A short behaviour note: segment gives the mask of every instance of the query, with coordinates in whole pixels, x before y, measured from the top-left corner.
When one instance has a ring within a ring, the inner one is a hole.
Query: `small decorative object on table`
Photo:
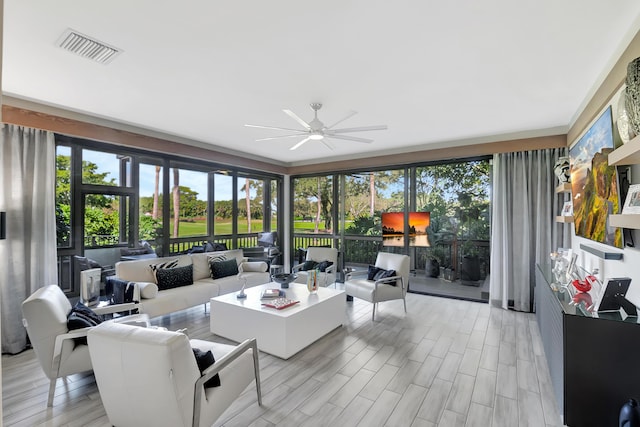
[[[312,294],[313,294],[317,293],[318,287],[318,270],[310,270],[306,273],[308,273],[307,280],[307,285],[308,291]]]
[[[278,298],[283,297],[285,296],[285,292],[280,290],[280,289],[273,288],[271,289],[265,289],[261,294],[261,299],[274,299]]]
[[[243,285],[241,289],[237,295],[235,296],[239,299],[243,299],[247,298],[247,296],[245,292],[247,281],[246,277],[241,273],[240,273],[237,275],[238,279],[243,281]]]
[[[262,303],[263,306],[273,308],[280,310],[289,307],[298,303],[300,302],[298,301],[286,298],[277,298],[272,301],[270,301],[266,303]]]
[[[272,278],[273,281],[280,284],[282,289],[283,288],[288,288],[290,283],[294,281],[297,277],[297,275],[290,273],[279,273],[273,275]]]

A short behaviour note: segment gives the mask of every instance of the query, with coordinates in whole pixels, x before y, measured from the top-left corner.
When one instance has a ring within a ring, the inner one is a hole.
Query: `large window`
[[[71,185],[72,181],[71,176],[71,147],[59,145],[56,148],[56,222],[57,244],[58,248],[71,247],[71,208],[72,192]]]
[[[437,257],[444,266],[457,274],[462,270],[463,259],[476,257],[480,264],[480,278],[468,279],[477,282],[488,274],[489,258],[489,192],[490,164],[488,159],[382,170],[357,171],[329,176],[292,177],[293,218],[292,225],[294,249],[315,245],[329,245],[340,248],[342,265],[354,264],[363,265],[374,263],[377,251],[408,253],[412,258],[412,269],[425,271],[428,261]],[[400,218],[393,231],[401,230],[404,239],[395,239],[392,244],[383,241],[381,220],[384,213],[399,213],[392,218]],[[418,219],[428,235],[419,238],[414,227]]]
[[[208,236],[207,222],[208,192],[208,174],[204,172],[175,168],[171,168],[171,182],[170,229],[172,238],[198,236]]]
[[[238,176],[238,190],[237,199],[238,207],[237,211],[238,213],[236,218],[238,234],[250,234],[260,232],[264,230],[263,220],[264,218],[264,182],[259,179],[251,178],[248,176]]]
[[[202,250],[207,242],[225,243],[229,248],[257,245],[257,233],[277,230],[281,205],[279,207],[282,178],[276,175],[225,167],[205,161],[188,159],[97,142],[56,135],[56,213],[60,286],[70,295],[78,295],[78,275],[74,268],[74,256],[88,256],[104,267],[111,267],[120,260],[121,250],[126,247],[137,247],[145,241],[151,243],[157,254],[164,256]]]
[[[233,204],[233,178],[227,170],[214,174],[214,210],[215,214],[214,223],[214,234],[217,236],[231,236],[233,232],[232,227],[232,222],[234,213]]]
[[[153,245],[157,245],[156,240],[162,235],[163,213],[164,199],[163,195],[164,171],[161,161],[150,163],[143,163],[139,164],[139,171],[138,232],[138,239],[141,241],[146,241]]]
[[[385,212],[403,212],[405,204],[404,199],[404,170],[390,170],[386,171],[364,172],[345,175],[344,201],[345,205],[345,235],[381,235],[380,213]]]
[[[316,176],[318,177],[298,178],[294,180],[293,189],[294,196],[293,215],[293,223],[294,233],[333,234],[334,228],[335,227],[333,210],[334,206],[333,197],[333,176]]]
[[[439,264],[460,273],[463,258],[477,257],[481,261],[479,277],[472,280],[484,278],[488,272],[490,228],[489,207],[490,203],[489,192],[490,164],[488,160],[432,165],[416,168],[416,205],[419,210],[430,212],[429,239],[432,245],[423,255],[439,260]],[[424,262],[424,257],[420,257],[419,262]]]

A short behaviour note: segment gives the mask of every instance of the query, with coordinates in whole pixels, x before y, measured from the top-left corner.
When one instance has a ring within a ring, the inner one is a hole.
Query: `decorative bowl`
[[[289,283],[293,282],[297,277],[297,275],[292,273],[277,273],[279,274],[274,274],[272,277],[273,280],[281,285],[281,288],[287,288],[289,287]]]

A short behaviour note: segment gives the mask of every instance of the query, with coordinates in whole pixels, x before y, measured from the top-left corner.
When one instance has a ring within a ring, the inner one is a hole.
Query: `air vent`
[[[68,51],[102,64],[107,64],[113,60],[122,51],[105,43],[91,38],[76,31],[68,28],[62,35],[58,42],[58,46]]]

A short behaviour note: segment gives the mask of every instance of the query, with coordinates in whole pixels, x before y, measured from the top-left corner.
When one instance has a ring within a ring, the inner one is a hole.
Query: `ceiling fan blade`
[[[347,114],[347,115],[332,125],[328,127],[327,128],[327,129],[331,129],[340,123],[357,114],[357,112],[352,110]]]
[[[295,150],[311,139],[310,137],[307,137],[290,148],[290,150]]]
[[[320,140],[327,148],[333,151],[334,149],[333,145],[325,138],[321,140]]]
[[[311,130],[311,126],[290,110],[284,108],[283,112],[288,115],[295,120],[300,124],[307,130]]]
[[[299,129],[295,129],[279,127],[266,126],[260,125],[246,124],[243,126],[247,127],[264,129],[281,130],[299,132],[303,132],[303,131]]]
[[[334,134],[328,135],[328,133],[325,137],[336,139],[346,140],[360,142],[367,143],[371,143],[374,141],[371,139],[367,139],[363,138],[355,137],[340,135],[332,135]]]
[[[387,125],[376,125],[372,126],[358,127],[351,128],[347,128],[331,130],[330,134],[331,133],[342,133],[357,132],[366,131],[381,130],[385,130],[387,129]]]
[[[307,135],[307,132],[301,132],[294,134],[284,135],[272,137],[262,138],[254,140],[257,142],[260,141],[264,141],[277,139],[294,137],[298,137],[303,135]]]

